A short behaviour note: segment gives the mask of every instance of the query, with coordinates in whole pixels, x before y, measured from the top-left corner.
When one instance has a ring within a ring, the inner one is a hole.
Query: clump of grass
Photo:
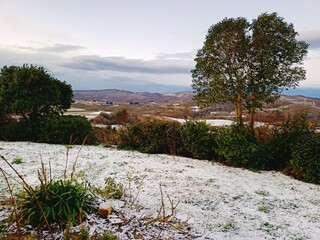
[[[37,202],[41,205],[47,219],[50,224],[57,223],[63,227],[70,219],[71,223],[80,223],[85,217],[87,212],[89,212],[92,208],[93,198],[84,187],[82,184],[68,180],[69,181],[63,181],[60,180],[56,181],[51,181],[47,183],[43,183],[32,192],[26,188],[22,191],[18,197],[19,201],[18,207],[22,214],[24,222],[34,227],[42,226],[44,220],[43,216],[36,203]]]
[[[255,193],[262,196],[267,196],[270,194],[266,191],[262,190],[256,190]]]
[[[80,231],[79,240],[89,240],[90,238],[89,232],[85,225],[86,224],[81,224],[80,229]]]
[[[100,238],[99,236],[99,240],[119,240],[119,239],[116,235],[112,233],[107,231],[108,232],[104,232]]]
[[[39,240],[39,238],[33,233],[32,233],[27,236],[25,236],[25,240]]]
[[[97,189],[98,194],[100,194],[103,198],[108,199],[121,199],[123,196],[125,191],[124,186],[122,183],[117,183],[114,178],[110,177],[108,177],[105,181],[105,187],[102,189]]]
[[[235,231],[237,229],[236,224],[232,221],[231,221],[227,222],[227,223],[223,225],[223,230],[224,232]]]
[[[71,230],[72,222],[70,221],[68,221],[66,225],[65,229],[63,233],[63,240],[71,240],[72,238]]]
[[[280,228],[282,227],[280,226],[274,225],[268,222],[263,222],[262,224],[261,222],[260,229],[271,234],[273,232],[279,229]]]
[[[259,201],[258,207],[258,211],[266,213],[269,213],[270,211],[270,210],[267,204],[263,201],[261,201],[260,203]]]
[[[22,158],[18,157],[17,157],[13,159],[12,163],[15,164],[19,164],[23,163],[23,162]]]
[[[115,199],[119,199],[123,197],[124,193],[124,187],[122,183],[117,183],[114,178],[110,177],[108,177],[105,182],[105,186],[103,192],[104,197],[105,197],[108,199],[112,198]]]

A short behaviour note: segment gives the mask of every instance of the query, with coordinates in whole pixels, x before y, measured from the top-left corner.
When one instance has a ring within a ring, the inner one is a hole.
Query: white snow
[[[235,124],[233,123],[235,122],[231,120],[221,119],[205,119],[203,120],[195,120],[198,121],[203,121],[207,123],[208,125],[215,126],[227,126]],[[181,119],[177,118],[166,117],[166,119],[168,119],[176,121],[183,124],[184,123],[187,121],[185,119]]]
[[[177,217],[183,221],[188,220],[191,237],[178,237],[173,234],[173,239],[319,239],[320,233],[320,186],[306,183],[295,180],[278,172],[263,172],[259,173],[237,168],[228,167],[212,162],[165,155],[151,155],[130,151],[120,151],[99,146],[83,146],[79,155],[76,174],[79,178],[86,178],[93,185],[102,187],[106,177],[114,177],[117,182],[127,183],[129,175],[144,178],[141,191],[136,202],[144,208],[137,214],[141,216],[155,215],[160,206],[159,186],[161,183],[163,191],[167,192],[175,202],[180,201],[177,210]],[[37,171],[40,167],[41,158],[47,166],[51,163],[52,173],[55,178],[62,178],[66,157],[66,147],[62,145],[39,144],[26,142],[0,142],[0,154],[12,162],[14,158],[22,158],[23,164],[13,164],[29,184],[38,184]],[[11,175],[10,181],[15,184],[14,190],[17,191],[21,187],[19,179],[1,159],[0,167]],[[80,146],[75,146],[69,150],[69,169],[78,154]],[[5,182],[1,175],[0,180],[0,198],[8,194]]]

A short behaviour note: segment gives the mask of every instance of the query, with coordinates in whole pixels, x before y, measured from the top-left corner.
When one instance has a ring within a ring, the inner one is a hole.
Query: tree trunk
[[[240,125],[243,125],[243,117],[242,119],[243,109],[242,98],[241,94],[238,94],[237,100],[238,108],[238,115],[237,113],[238,120]]]
[[[255,112],[255,108],[252,108],[250,111],[250,127],[253,132],[254,129],[254,120]]]
[[[236,116],[237,122],[241,125],[243,124],[242,113],[242,103],[236,102],[235,101],[234,105]]]

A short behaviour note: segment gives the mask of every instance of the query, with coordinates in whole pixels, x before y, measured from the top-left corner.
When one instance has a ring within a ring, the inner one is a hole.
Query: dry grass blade
[[[73,164],[71,175],[71,180],[75,179],[74,178],[73,179],[75,171],[78,159],[80,155],[80,152],[82,148],[87,140],[89,136],[87,135],[84,139],[81,145],[81,147],[80,147],[75,160]]]
[[[11,198],[13,201],[13,207],[15,219],[17,227],[18,234],[19,240],[22,239],[21,233],[21,229],[19,221],[16,207],[17,203],[16,204],[16,199],[13,195],[13,192],[10,184],[6,175],[6,173],[1,167],[0,170],[5,179],[6,183],[8,187],[8,189],[10,193]]]

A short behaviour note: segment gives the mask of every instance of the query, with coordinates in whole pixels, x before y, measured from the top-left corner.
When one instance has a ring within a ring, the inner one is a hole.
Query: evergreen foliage
[[[178,122],[170,121],[165,121],[158,120],[154,121],[139,123],[135,123],[131,124],[127,127],[127,131],[123,131],[121,135],[121,141],[120,148],[134,149],[146,153],[164,153],[176,155],[178,154],[182,145],[182,142],[180,134],[181,130],[181,126]]]
[[[202,121],[198,122],[194,121],[188,121],[182,125],[181,132],[181,136],[183,144],[184,151],[186,155],[193,158],[204,159],[213,159],[214,155],[214,148],[215,142],[213,129],[209,127],[206,123]]]
[[[291,165],[296,172],[302,175],[302,180],[313,183],[320,184],[320,135],[305,135],[296,142],[292,148],[292,160],[290,161]]]
[[[50,114],[36,119],[28,119],[24,121],[20,121],[17,127],[16,135],[18,140],[39,142],[44,143],[67,144],[82,144],[83,140],[88,137],[87,143],[92,144],[95,142],[94,136],[94,132],[90,122],[83,116],[66,116],[54,114]]]
[[[196,93],[195,98],[200,105],[209,105],[212,103],[231,102],[234,106],[236,114],[240,124],[243,124],[243,109],[247,109],[251,116],[250,121],[252,129],[255,111],[262,108],[263,103],[271,103],[278,99],[283,90],[290,87],[296,87],[300,81],[305,79],[305,71],[302,66],[302,61],[306,54],[308,45],[306,42],[297,40],[298,33],[294,29],[293,25],[287,23],[275,13],[268,14],[264,13],[259,16],[250,24],[244,17],[235,18],[227,18],[209,28],[204,45],[199,51],[195,59],[196,63],[196,67],[192,72],[193,82],[192,86]]]

